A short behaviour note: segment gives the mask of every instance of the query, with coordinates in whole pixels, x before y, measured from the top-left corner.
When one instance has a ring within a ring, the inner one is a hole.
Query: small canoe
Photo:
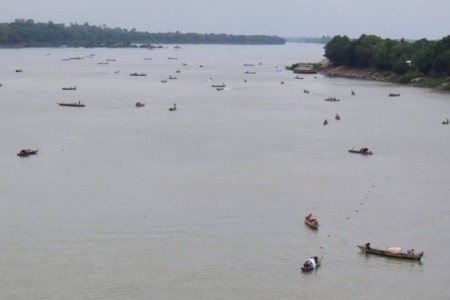
[[[34,150],[30,149],[22,149],[18,154],[17,152],[17,156],[24,157],[31,156],[29,155],[34,155],[38,153],[39,149]]]
[[[353,149],[353,148],[347,151],[350,153],[353,153],[365,155],[371,155],[374,153],[368,149],[370,148],[364,147],[361,148],[357,150]]]
[[[305,218],[305,224],[309,226],[310,228],[314,229],[318,229],[319,225],[319,223],[316,217],[315,217],[310,214],[306,217]]]
[[[415,253],[414,254],[414,249],[410,250],[409,250],[405,253],[406,252],[401,252],[401,248],[389,248],[385,250],[378,249],[370,247],[370,243],[369,245],[366,244],[365,246],[361,245],[357,245],[357,246],[362,252],[370,254],[374,254],[376,255],[389,257],[409,260],[413,260],[420,261],[424,253],[425,252]]]
[[[85,104],[81,104],[80,102],[76,103],[59,103],[57,104],[61,106],[74,107],[85,107]]]
[[[400,93],[389,93],[389,97],[396,97],[400,96]]]

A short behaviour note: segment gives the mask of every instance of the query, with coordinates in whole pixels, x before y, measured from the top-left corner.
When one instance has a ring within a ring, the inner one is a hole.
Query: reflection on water
[[[450,130],[440,122],[449,116],[449,94],[377,82],[340,79],[305,75],[301,81],[283,67],[294,62],[320,61],[323,52],[322,45],[289,44],[285,46],[184,46],[175,50],[172,46],[150,51],[139,49],[28,49],[2,50],[0,75],[1,137],[0,236],[1,290],[5,299],[297,299],[306,297],[344,299],[364,296],[368,299],[396,298],[401,299],[446,298],[449,278],[448,258],[440,254],[450,243],[442,234],[448,228],[449,162]],[[368,241],[381,247],[398,246],[426,252],[422,263],[366,256],[355,247]],[[325,254],[320,270],[303,275],[299,268],[308,257]],[[309,212],[317,215],[321,226],[317,232],[311,231],[302,221]],[[22,159],[15,155],[21,148],[40,148],[38,155]],[[369,147],[375,155],[367,156],[348,153],[352,148]],[[86,104],[84,108],[59,107],[57,102],[79,102]],[[226,89],[218,91],[210,85],[226,83]],[[64,86],[77,86],[77,91],[62,91]],[[328,97],[340,98],[335,104],[323,100]],[[401,93],[400,97],[388,98],[390,92]],[[160,81],[176,74],[177,80]],[[130,73],[144,73],[148,76],[134,77]],[[146,105],[136,109],[135,102],[142,102]],[[174,102],[178,111],[168,112]]]

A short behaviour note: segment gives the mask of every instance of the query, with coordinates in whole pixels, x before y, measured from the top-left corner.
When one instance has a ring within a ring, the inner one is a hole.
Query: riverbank
[[[323,66],[318,68],[318,72],[323,75],[353,79],[370,80],[382,81],[408,85],[410,86],[430,88],[449,91],[450,89],[450,77],[441,77],[435,78],[422,76],[414,71],[401,76],[390,72],[380,71],[374,68],[368,68],[362,69],[356,68],[352,68],[345,66],[333,67]]]

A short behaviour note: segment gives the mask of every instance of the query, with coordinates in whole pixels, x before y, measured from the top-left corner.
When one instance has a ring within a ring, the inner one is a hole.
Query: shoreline
[[[360,69],[352,68],[345,66],[338,66],[340,67],[330,68],[326,67],[318,70],[319,74],[335,77],[339,77],[353,79],[371,80],[384,81],[391,81],[388,76],[384,73],[372,68],[364,69]]]
[[[374,68],[359,69],[345,66],[332,67],[323,66],[318,68],[318,73],[328,76],[352,79],[367,80],[387,82],[414,87],[428,88],[445,91],[450,91],[450,77],[436,78],[424,77],[426,76],[418,77],[413,77],[406,75],[408,74],[402,76],[396,75],[390,72],[379,71]]]

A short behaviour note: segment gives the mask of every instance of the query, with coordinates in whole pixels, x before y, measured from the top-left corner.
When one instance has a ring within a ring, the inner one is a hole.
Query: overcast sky
[[[135,28],[139,31],[160,32],[178,31],[182,32],[244,34],[259,34],[276,35],[284,37],[296,37],[305,36],[312,37],[344,35],[354,38],[364,34],[374,34],[384,38],[431,39],[439,39],[450,34],[450,0],[273,0],[111,0],[0,0],[0,22],[11,22],[17,19],[32,19],[38,22],[50,21],[67,24],[87,22],[91,25],[105,25],[113,28],[117,27],[129,29]]]

